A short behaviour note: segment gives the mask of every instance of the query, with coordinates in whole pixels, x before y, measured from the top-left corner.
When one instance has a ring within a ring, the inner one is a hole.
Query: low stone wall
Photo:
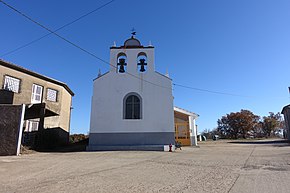
[[[22,126],[21,127],[21,122],[23,118],[22,116],[23,106],[21,105],[0,105],[0,155],[16,155],[19,153],[19,149],[21,141],[22,129],[19,131]]]
[[[45,150],[49,150],[54,148],[63,146],[68,145],[69,141],[69,133],[64,130],[60,128],[48,128],[43,130],[43,131],[39,133],[38,131],[32,132],[25,132],[23,133],[23,137],[22,144],[29,147],[40,151]]]
[[[11,91],[6,90],[2,89],[0,89],[0,104],[11,104],[13,103],[14,93]]]
[[[69,133],[64,130],[60,128],[48,128],[43,130],[43,147],[46,149],[63,146],[63,145],[67,145],[69,142]]]

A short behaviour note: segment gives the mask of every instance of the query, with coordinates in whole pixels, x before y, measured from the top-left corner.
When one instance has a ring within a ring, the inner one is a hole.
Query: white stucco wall
[[[195,117],[191,115],[189,117],[190,136],[191,140],[191,145],[193,146],[197,146],[197,137],[196,132],[197,134],[195,119]]]
[[[94,80],[91,114],[90,133],[117,133],[160,132],[174,132],[174,118],[173,107],[172,84],[170,79],[154,71],[154,48],[142,48],[138,49],[111,49],[110,63],[117,66],[117,56],[120,51],[127,55],[127,72],[135,76],[132,76],[126,73],[117,73],[117,71],[113,66],[108,73]],[[123,99],[129,92],[134,92],[141,96],[142,100],[142,119],[123,119]],[[137,55],[141,52],[145,52],[147,56],[147,69],[145,73],[138,72],[137,61]],[[146,80],[156,84],[154,85],[146,82]],[[140,79],[133,77],[136,76],[140,78]],[[155,86],[160,85],[163,87]]]

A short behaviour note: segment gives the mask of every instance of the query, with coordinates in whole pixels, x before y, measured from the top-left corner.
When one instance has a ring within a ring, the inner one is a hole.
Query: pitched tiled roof
[[[74,94],[72,90],[64,83],[54,79],[48,77],[32,71],[24,68],[22,67],[0,59],[0,65],[4,66],[8,68],[10,68],[24,73],[41,79],[58,85],[63,86],[73,97],[74,95]]]

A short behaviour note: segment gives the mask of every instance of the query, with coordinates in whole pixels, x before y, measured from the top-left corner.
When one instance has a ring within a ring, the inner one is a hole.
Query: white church
[[[155,72],[154,51],[153,45],[143,46],[138,39],[135,38],[133,33],[132,37],[126,40],[122,46],[118,47],[114,45],[110,49],[110,71],[102,75],[100,73],[93,83],[93,91],[90,122],[89,141],[88,150],[162,150],[170,144],[175,145],[174,107],[173,106],[172,81],[168,76]]]

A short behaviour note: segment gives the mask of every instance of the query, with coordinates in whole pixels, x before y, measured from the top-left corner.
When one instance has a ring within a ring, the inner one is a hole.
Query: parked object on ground
[[[182,149],[181,150],[182,144],[180,142],[176,141],[175,144],[175,149],[179,148],[181,151]]]
[[[214,140],[218,140],[219,139],[219,135],[213,135],[212,139]]]

